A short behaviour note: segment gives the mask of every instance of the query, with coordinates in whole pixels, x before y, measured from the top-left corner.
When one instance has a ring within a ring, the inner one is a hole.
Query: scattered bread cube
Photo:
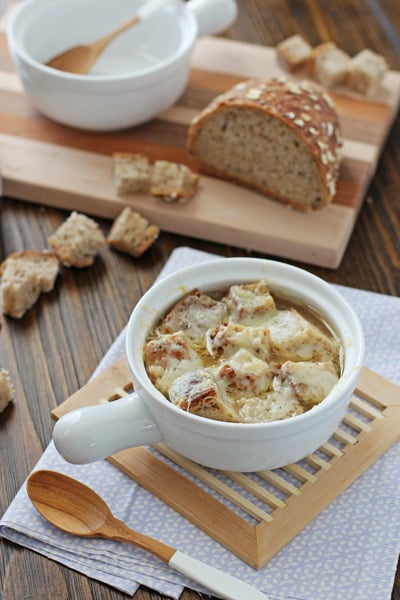
[[[52,290],[59,270],[59,262],[55,254],[47,250],[43,251],[30,250],[9,255],[0,267],[2,310],[3,313],[15,318],[21,318],[25,313],[29,309],[35,304],[42,292],[48,292]]]
[[[92,265],[95,257],[99,249],[105,242],[105,238],[98,224],[92,219],[80,213],[73,211],[70,215],[60,226],[53,235],[48,238],[48,242],[54,251],[60,262],[64,265],[69,267],[72,266],[80,268]]]
[[[151,178],[149,161],[147,157],[141,154],[123,153],[113,153],[114,176],[116,189],[118,195],[123,195],[131,193],[145,192],[149,192]]]
[[[310,57],[312,50],[312,46],[300,35],[296,34],[286,39],[277,45],[278,57],[288,70],[292,71],[304,65],[305,63]]]
[[[13,388],[10,376],[8,371],[4,368],[0,368],[0,413],[3,412],[6,407],[11,401],[13,397]]]
[[[198,174],[194,173],[190,168],[185,165],[163,160],[159,160],[154,163],[150,193],[155,196],[160,197],[167,202],[175,202],[173,201],[185,202],[193,195],[196,190],[198,184],[199,178]]]
[[[313,51],[311,60],[312,64],[311,69],[313,77],[316,81],[327,88],[331,88],[339,86],[345,81],[348,67],[350,60],[350,56],[333,43],[329,42],[316,47]]]
[[[159,235],[159,228],[149,223],[149,221],[127,206],[114,221],[107,239],[108,244],[119,251],[133,255],[135,257],[141,256],[153,243]]]
[[[364,49],[351,59],[347,69],[346,84],[349,89],[365,95],[371,95],[375,93],[381,82],[384,75],[388,69],[388,65],[386,59],[382,56],[377,54],[369,49]]]

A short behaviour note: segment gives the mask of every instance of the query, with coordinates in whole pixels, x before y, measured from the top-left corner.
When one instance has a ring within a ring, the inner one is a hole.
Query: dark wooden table
[[[174,248],[184,245],[226,256],[248,255],[244,250],[163,233],[154,247],[139,260],[108,251],[102,251],[93,268],[80,270],[69,269],[63,272],[63,285],[43,297],[22,320],[4,319],[0,336],[0,366],[9,369],[15,385],[15,400],[0,417],[0,511],[2,515],[52,438],[51,409],[84,384],[125,324],[132,309],[143,292],[149,288]],[[239,19],[226,36],[251,43],[274,45],[295,32],[302,34],[314,45],[331,39],[352,56],[366,46],[385,55],[392,69],[400,70],[400,3],[392,0],[306,0],[239,0]],[[389,137],[341,266],[335,271],[306,266],[311,271],[331,282],[396,296],[400,293],[400,122],[398,117]],[[0,546],[0,596],[3,600],[40,599],[116,600],[126,596],[2,539]],[[3,197],[0,201],[1,219],[1,257],[22,249],[46,247],[46,238],[68,216],[64,212]],[[154,599],[162,596],[141,587],[134,599]],[[400,599],[400,570],[393,588],[393,599]],[[185,600],[200,598],[197,594],[187,590],[181,596]],[[99,221],[107,232],[110,222]]]

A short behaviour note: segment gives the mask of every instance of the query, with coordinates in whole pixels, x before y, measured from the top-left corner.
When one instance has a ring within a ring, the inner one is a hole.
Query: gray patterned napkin
[[[400,443],[394,446],[261,570],[256,571],[142,488],[105,460],[83,466],[71,465],[63,461],[51,442],[34,469],[45,468],[63,472],[82,481],[100,493],[116,515],[130,526],[254,585],[273,598],[305,600],[364,600],[368,598],[390,599],[400,545]],[[184,586],[204,592],[195,582],[186,579],[155,558],[127,544],[93,539],[78,538],[61,532],[43,520],[31,505],[23,486],[0,521],[0,535],[129,594],[134,594],[140,583],[178,600]],[[400,299],[383,295],[337,286],[359,315],[366,334],[366,365],[391,381],[400,384]],[[179,248],[173,252],[161,275],[165,275],[183,266],[219,257],[187,248]],[[106,369],[124,354],[124,333],[123,331],[101,362],[94,376]]]

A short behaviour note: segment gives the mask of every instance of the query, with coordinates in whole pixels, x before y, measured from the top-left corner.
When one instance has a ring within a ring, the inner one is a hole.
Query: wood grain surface
[[[0,417],[0,513],[4,512],[50,441],[52,432],[51,411],[86,383],[102,357],[125,324],[133,307],[143,292],[149,288],[174,248],[184,245],[226,256],[265,255],[224,244],[163,232],[156,244],[139,260],[104,249],[93,267],[85,270],[63,269],[53,293],[45,294],[21,321],[5,318],[0,333],[0,365],[10,371],[15,387],[15,400]],[[385,55],[393,70],[400,70],[400,4],[391,0],[305,0],[239,0],[239,19],[224,37],[255,44],[273,46],[293,33],[301,33],[314,45],[330,39],[352,55],[367,47]],[[306,268],[332,282],[395,296],[400,296],[400,122],[397,116],[386,143],[340,267],[335,270],[317,267]],[[4,600],[35,599],[119,600],[126,596],[20,547],[2,540],[0,544],[0,597]],[[46,206],[45,198],[35,204],[4,196],[0,202],[0,253],[3,258],[12,252],[30,248],[41,248],[47,245],[47,238],[65,218],[69,212]],[[135,595],[135,600],[155,600],[163,597],[143,587]],[[400,600],[400,572],[394,582],[392,600]],[[181,600],[197,600],[200,596],[186,589]],[[105,233],[109,230],[110,220],[98,219]],[[6,118],[7,108],[0,104],[0,122]],[[10,65],[0,64],[2,70],[11,69]],[[18,119],[10,127],[18,127]]]
[[[322,210],[306,213],[288,207],[261,194],[223,180],[202,175],[197,193],[187,204],[165,203],[145,193],[117,196],[113,179],[112,154],[117,151],[144,152],[151,161],[162,159],[183,162],[197,170],[196,162],[186,150],[187,129],[191,119],[217,95],[246,78],[287,77],[301,81],[305,74],[289,74],[279,62],[275,48],[212,37],[203,37],[198,40],[192,54],[191,71],[186,90],[173,107],[148,123],[120,132],[86,133],[49,121],[34,109],[15,71],[0,70],[0,103],[5,106],[0,122],[0,161],[4,195],[66,209],[83,211],[92,216],[114,218],[126,204],[138,211],[165,231],[228,244],[322,267],[338,268],[345,251],[400,103],[400,72],[390,70],[385,76],[379,89],[371,98],[343,90],[329,91],[338,112],[343,140],[342,157],[337,192],[331,204]],[[7,16],[0,37],[5,35]],[[0,62],[7,63],[7,53]]]

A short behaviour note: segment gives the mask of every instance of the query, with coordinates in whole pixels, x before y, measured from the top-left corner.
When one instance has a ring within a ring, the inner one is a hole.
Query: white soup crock
[[[55,425],[53,438],[57,449],[67,461],[80,464],[92,462],[129,447],[164,441],[182,455],[200,464],[217,469],[247,472],[277,468],[299,460],[315,450],[330,438],[343,418],[356,385],[363,364],[364,348],[363,332],[358,318],[348,303],[333,286],[304,270],[278,261],[248,258],[231,258],[214,260],[185,268],[156,282],[137,304],[129,320],[126,335],[126,356],[135,390],[132,395],[107,403],[75,410],[62,417]],[[184,294],[195,288],[205,291],[228,288],[231,284],[255,281],[266,278],[273,291],[306,304],[322,316],[338,335],[343,349],[343,367],[340,379],[330,393],[320,404],[303,414],[280,421],[250,424],[216,421],[188,413],[173,405],[153,386],[147,374],[143,360],[143,347],[149,332],[162,315]]]

